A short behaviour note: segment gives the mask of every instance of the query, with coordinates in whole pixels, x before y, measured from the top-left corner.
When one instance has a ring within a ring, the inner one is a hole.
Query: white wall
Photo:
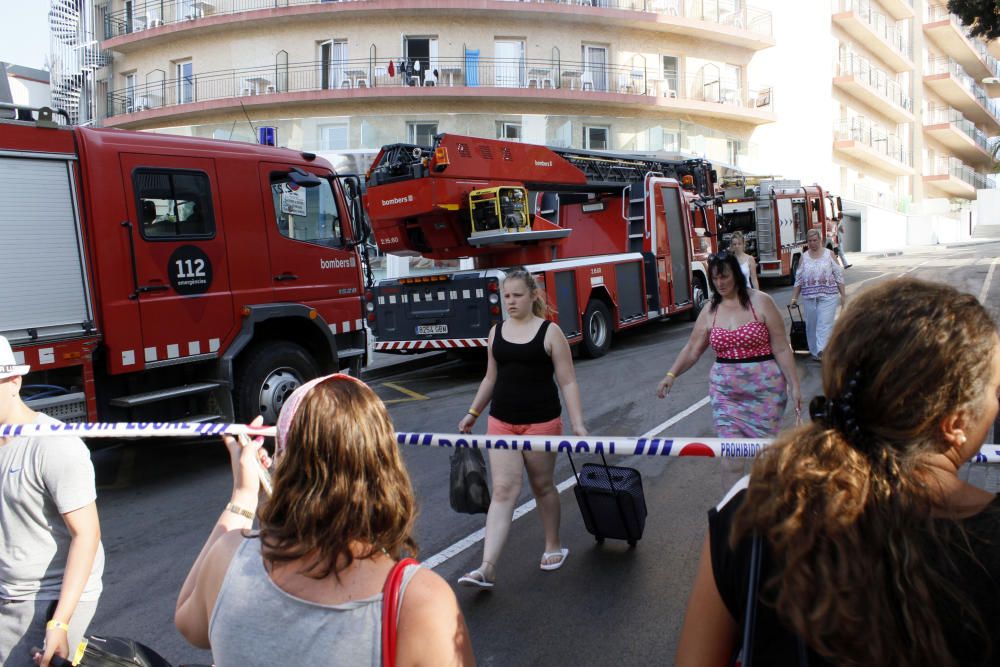
[[[976,219],[976,225],[1000,225],[1000,190],[991,189],[989,190],[978,190],[975,204],[977,221]]]
[[[19,77],[8,74],[8,80],[12,95],[13,103],[18,105],[34,107],[51,106],[51,96],[49,84]]]
[[[871,252],[900,249],[908,244],[908,223],[906,215],[873,206],[863,206],[860,211],[861,223],[861,252]]]

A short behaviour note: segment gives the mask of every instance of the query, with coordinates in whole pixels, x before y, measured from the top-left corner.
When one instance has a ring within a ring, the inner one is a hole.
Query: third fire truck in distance
[[[705,261],[717,242],[715,173],[707,160],[663,160],[654,157],[600,153],[444,134],[437,137],[432,148],[399,143],[382,148],[369,171],[365,204],[377,244],[383,252],[439,259],[474,257],[475,269],[382,280],[365,293],[368,325],[374,335],[374,349],[387,352],[485,347],[490,327],[504,317],[499,285],[509,267],[522,265],[531,271],[557,312],[554,318],[570,341],[595,358],[607,352],[613,333],[665,316],[686,312],[695,317],[710,292]]]
[[[827,248],[834,249],[841,243],[838,232],[838,223],[842,218],[841,197],[832,195],[816,184],[804,186],[797,180],[766,180],[753,187],[725,188],[721,212],[722,247],[726,247],[733,232],[741,231],[746,239],[746,251],[757,260],[759,276],[766,278],[779,278],[789,283],[793,282],[809,229],[819,229]]]

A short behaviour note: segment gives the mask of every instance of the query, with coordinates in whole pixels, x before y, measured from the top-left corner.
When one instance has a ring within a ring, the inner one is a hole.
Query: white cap
[[[4,336],[0,336],[0,380],[7,379],[11,377],[24,375],[28,373],[30,366],[23,364],[17,364],[13,351],[9,342]]]

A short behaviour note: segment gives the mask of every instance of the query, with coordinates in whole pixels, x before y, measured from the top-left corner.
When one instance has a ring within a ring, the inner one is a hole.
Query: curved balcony
[[[835,12],[832,17],[833,22],[838,25],[858,42],[863,44],[895,72],[912,71],[915,66],[911,57],[911,51],[903,30],[898,27],[895,22],[873,8],[869,0],[836,0]]]
[[[977,189],[992,189],[996,186],[992,179],[975,171],[956,158],[938,158],[927,167],[927,171],[922,180],[927,187],[943,196],[971,199],[975,199]]]
[[[889,133],[883,128],[861,117],[843,121],[834,130],[834,151],[893,175],[909,175],[913,173],[912,156],[904,149],[904,145],[898,136]]]
[[[577,22],[589,16],[603,24],[679,34],[754,50],[768,48],[774,45],[772,16],[769,11],[734,2],[731,10],[724,9],[717,0],[536,0],[529,2],[514,0],[440,0],[432,4],[422,0],[354,0],[348,1],[312,0],[152,0],[145,2],[134,0],[131,8],[108,13],[105,19],[105,40],[102,47],[125,53],[138,47],[172,39],[180,32],[219,30],[275,18],[287,21],[312,22],[319,14],[352,16],[390,11],[395,15],[408,11],[419,12],[421,16],[438,15],[452,19],[458,13],[496,20],[498,14],[547,23],[560,20]]]
[[[1000,62],[989,53],[989,49],[981,40],[969,37],[966,29],[958,20],[956,16],[947,11],[947,7],[936,5],[928,5],[923,28],[925,34],[936,43],[941,50],[960,64],[967,74],[978,80],[990,77],[1000,78]]]
[[[938,141],[964,160],[978,164],[992,164],[992,143],[985,133],[976,128],[975,124],[961,116],[961,114],[949,108],[933,108],[925,115],[924,126],[924,132]]]
[[[1000,107],[992,100],[988,98],[984,90],[976,84],[972,77],[968,76],[957,62],[950,58],[936,58],[929,63],[928,72],[924,77],[925,86],[940,96],[943,100],[973,121],[984,126],[987,131],[995,133],[1000,132]]]
[[[912,100],[904,91],[902,86],[883,70],[872,66],[868,59],[848,52],[838,64],[838,70],[833,82],[835,86],[898,123],[913,122]]]
[[[429,70],[420,71],[401,58],[391,58],[393,71],[368,59],[330,63],[309,62],[206,73],[179,80],[154,79],[129,91],[109,93],[105,126],[127,126],[134,123],[195,115],[229,108],[293,106],[322,101],[405,98],[416,107],[425,100],[478,100],[566,102],[596,107],[662,111],[667,115],[685,114],[757,125],[774,122],[772,89],[744,91],[707,71],[695,76],[660,79],[641,68],[608,66],[601,68],[582,62],[480,58],[478,52],[469,52],[464,59],[438,58]]]

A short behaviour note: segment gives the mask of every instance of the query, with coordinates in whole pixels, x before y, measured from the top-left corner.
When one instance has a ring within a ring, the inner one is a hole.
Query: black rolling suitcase
[[[587,530],[594,535],[599,545],[606,538],[626,540],[633,548],[643,534],[647,512],[640,472],[633,468],[608,465],[602,452],[603,465],[584,463],[578,474],[571,455],[567,452],[577,483],[574,490]]]
[[[802,315],[800,307],[796,304],[789,304],[787,307],[789,312],[790,324],[790,342],[793,352],[802,353],[808,353],[809,351],[806,330],[806,323]],[[797,320],[795,314],[797,312]]]

